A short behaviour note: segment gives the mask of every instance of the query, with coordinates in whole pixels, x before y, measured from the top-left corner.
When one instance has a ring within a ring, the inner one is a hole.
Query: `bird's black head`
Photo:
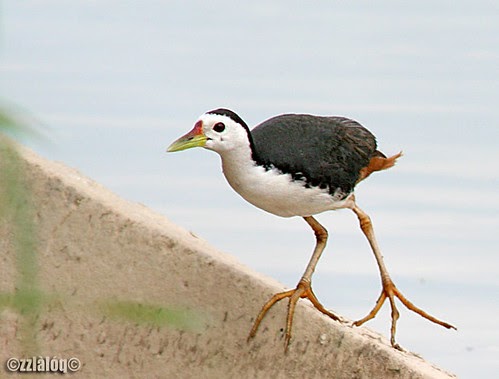
[[[211,114],[220,115],[228,117],[242,126],[249,131],[249,127],[247,125],[241,117],[231,110],[224,108],[220,108],[206,112],[206,114]]]

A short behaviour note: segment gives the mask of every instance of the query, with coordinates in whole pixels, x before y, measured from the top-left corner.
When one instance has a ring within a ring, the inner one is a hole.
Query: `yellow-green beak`
[[[206,145],[207,137],[203,134],[202,129],[202,125],[198,122],[193,129],[188,133],[181,137],[175,141],[167,148],[167,152],[174,152],[196,147],[202,147]]]

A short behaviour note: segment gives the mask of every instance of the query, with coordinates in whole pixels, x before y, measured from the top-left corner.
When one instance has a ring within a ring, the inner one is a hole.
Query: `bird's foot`
[[[354,326],[360,326],[369,320],[374,318],[383,305],[384,301],[388,298],[391,306],[391,317],[392,321],[391,326],[391,337],[390,341],[392,346],[398,350],[402,350],[399,344],[395,342],[396,324],[399,317],[399,312],[397,309],[395,302],[395,297],[399,299],[407,308],[432,322],[442,326],[448,329],[457,329],[452,325],[440,320],[432,316],[416,306],[403,296],[389,277],[383,279],[383,289],[374,307],[367,316],[353,323]]]
[[[290,290],[278,293],[272,296],[262,308],[255,321],[248,337],[248,341],[254,337],[262,320],[273,305],[285,298],[289,298],[285,335],[285,351],[287,351],[291,337],[291,333],[294,313],[296,304],[300,298],[306,298],[310,300],[316,309],[335,320],[339,321],[340,319],[337,315],[327,310],[318,300],[312,290],[310,281],[301,280],[295,289]]]

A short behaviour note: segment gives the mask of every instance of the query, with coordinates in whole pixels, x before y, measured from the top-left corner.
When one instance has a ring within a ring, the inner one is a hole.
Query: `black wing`
[[[253,157],[256,162],[268,169],[275,168],[285,173],[291,174],[294,179],[304,181],[307,186],[318,186],[322,188],[328,188],[331,194],[340,189],[344,196],[351,193],[359,177],[360,170],[368,165],[371,158],[376,150],[376,141],[374,135],[356,121],[342,117],[323,117],[308,115],[300,115],[288,114],[272,118],[255,127],[251,132],[253,143]]]

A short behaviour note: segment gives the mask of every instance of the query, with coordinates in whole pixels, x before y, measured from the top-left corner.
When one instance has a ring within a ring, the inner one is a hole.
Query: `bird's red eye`
[[[214,131],[220,133],[224,131],[225,129],[225,125],[223,123],[219,122],[220,123],[215,124],[213,128]]]

